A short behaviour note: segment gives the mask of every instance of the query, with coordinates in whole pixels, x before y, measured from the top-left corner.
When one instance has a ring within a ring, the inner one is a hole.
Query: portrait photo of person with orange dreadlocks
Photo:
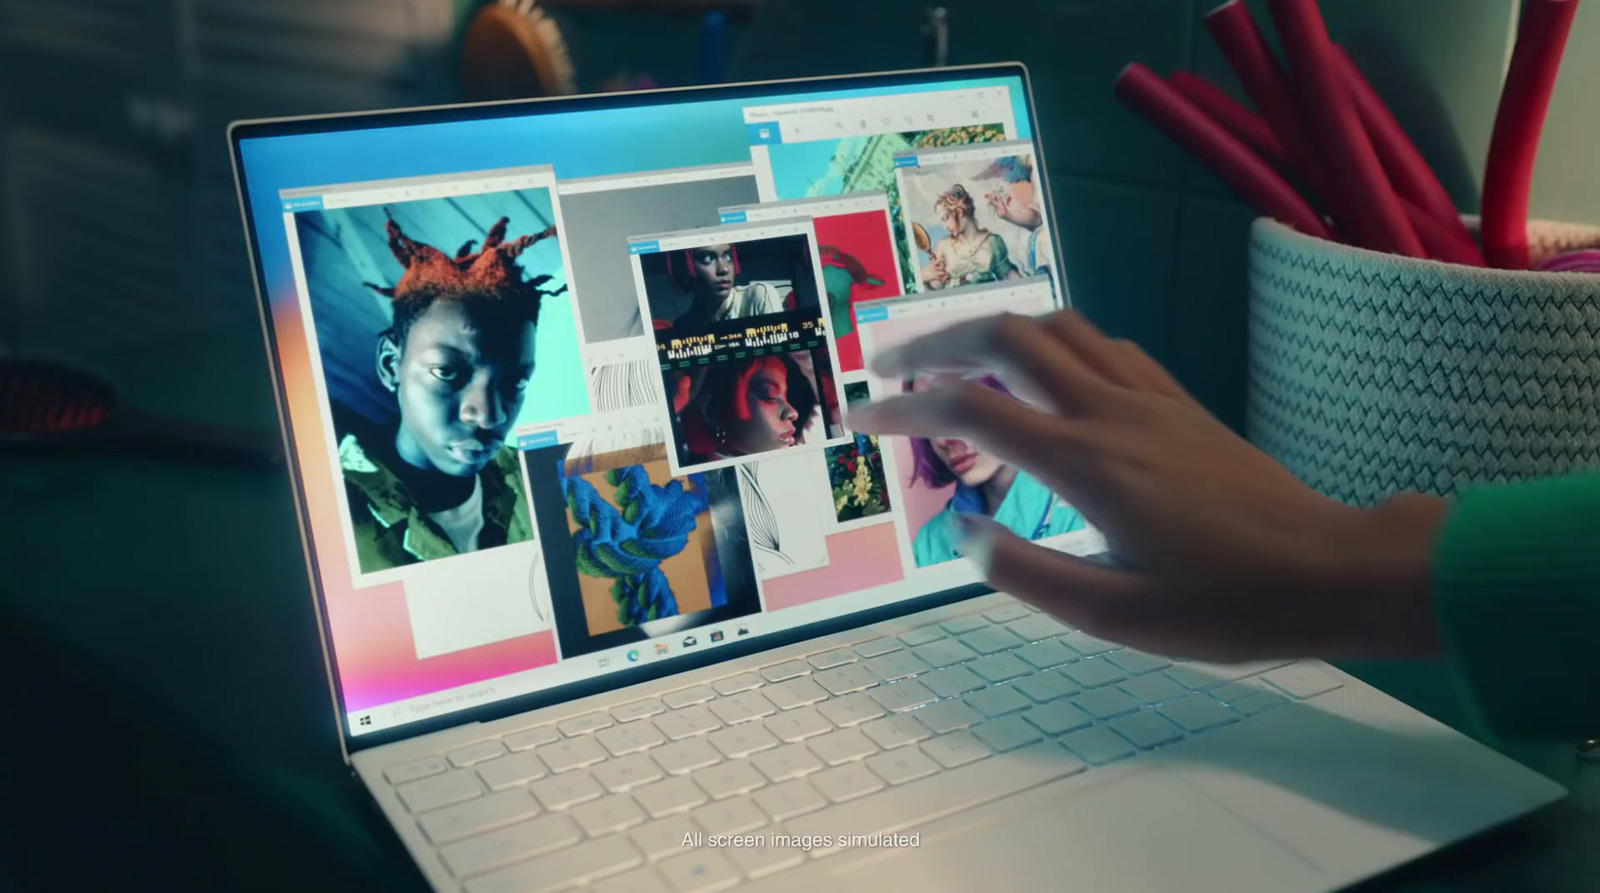
[[[333,422],[358,572],[363,574],[520,543],[533,536],[522,466],[510,434],[515,424],[587,413],[572,312],[547,189],[515,192],[297,214],[309,294]]]

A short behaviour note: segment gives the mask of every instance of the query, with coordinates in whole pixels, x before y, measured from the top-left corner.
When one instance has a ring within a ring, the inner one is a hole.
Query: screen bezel
[[[287,463],[330,692],[345,761],[354,752],[474,722],[484,722],[608,691],[986,594],[993,590],[983,585],[960,586],[912,597],[890,605],[846,614],[705,651],[683,655],[358,736],[351,733],[334,650],[303,487],[268,294],[241,151],[242,143],[253,139],[502,118],[731,99],[780,99],[786,94],[861,87],[936,86],[942,82],[989,76],[1015,76],[1021,81],[1035,154],[1043,160],[1043,141],[1027,69],[1020,61],[990,64],[640,91],[571,97],[559,97],[233,122],[227,133],[269,364],[274,376],[274,396]],[[1055,208],[1045,164],[1037,165],[1044,200],[1054,219]],[[1050,240],[1056,268],[1062,270],[1059,238]],[[1071,306],[1063,277],[1057,306]]]

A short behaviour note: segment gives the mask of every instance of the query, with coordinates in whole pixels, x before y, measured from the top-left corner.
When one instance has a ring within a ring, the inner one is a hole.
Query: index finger
[[[892,378],[923,372],[1015,371],[1023,378],[1031,391],[1048,395],[1062,410],[1077,411],[1105,396],[1107,384],[1065,346],[1039,318],[1009,312],[962,322],[876,354],[870,366],[879,377]]]

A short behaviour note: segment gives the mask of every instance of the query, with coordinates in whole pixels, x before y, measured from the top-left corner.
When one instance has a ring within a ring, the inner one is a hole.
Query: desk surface
[[[127,460],[0,466],[0,556],[8,578],[0,591],[0,629],[51,644],[119,699],[141,702],[137,714],[171,726],[177,738],[212,756],[281,821],[315,837],[376,889],[422,889],[394,842],[340,761],[287,479]],[[1600,867],[1600,766],[1576,760],[1570,744],[1495,745],[1569,787],[1575,796],[1541,814],[1368,883],[1363,889],[1406,892],[1592,889]],[[244,328],[199,340],[122,351],[89,364],[115,382],[125,402],[149,413],[258,427],[274,439],[276,421],[259,334]],[[1350,670],[1425,712],[1478,737],[1452,671],[1442,665],[1357,665]],[[213,821],[229,821],[225,806]]]

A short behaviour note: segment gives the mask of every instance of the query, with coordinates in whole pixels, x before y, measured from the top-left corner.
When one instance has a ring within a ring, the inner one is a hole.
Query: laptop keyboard
[[[850,845],[836,835],[892,833],[1239,721],[1284,703],[1340,688],[1341,680],[1313,664],[1282,662],[1224,666],[1168,660],[1098,639],[1019,603],[771,665],[386,768],[384,777],[466,893],[531,893],[591,885],[598,891],[714,891],[789,868]],[[759,846],[715,847],[705,842],[712,835],[761,835]],[[779,834],[813,838],[811,849],[776,845]]]

